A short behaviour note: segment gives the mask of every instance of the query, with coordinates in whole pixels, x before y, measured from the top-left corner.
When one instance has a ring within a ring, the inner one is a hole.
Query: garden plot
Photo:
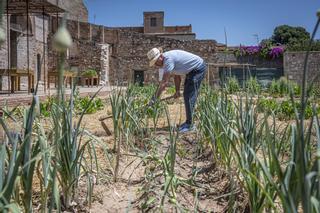
[[[32,209],[36,212],[61,210],[72,212],[120,212],[124,211],[141,212],[147,211],[156,212],[160,211],[167,212],[179,211],[222,212],[233,210],[238,212],[285,211],[294,212],[299,209],[304,198],[316,199],[318,178],[311,174],[317,174],[317,156],[319,132],[317,103],[311,102],[312,110],[309,120],[304,122],[304,147],[301,147],[299,120],[294,119],[295,115],[284,116],[274,111],[282,105],[266,104],[262,101],[271,97],[262,98],[270,92],[266,91],[256,93],[251,90],[244,90],[231,93],[227,89],[214,90],[204,84],[199,97],[195,116],[196,132],[179,135],[176,131],[176,125],[185,119],[183,100],[158,102],[153,106],[148,106],[148,102],[155,91],[155,87],[139,87],[131,86],[124,90],[114,90],[108,99],[88,98],[80,99],[75,95],[69,100],[57,99],[40,104],[35,101],[31,108],[5,109],[4,117],[0,119],[7,135],[7,143],[1,144],[4,180],[3,186],[13,186],[1,188],[8,200],[1,197],[2,210],[16,212]],[[107,135],[98,118],[111,117],[104,122],[111,131],[111,135]],[[309,187],[304,185],[305,180],[299,178],[300,172],[311,175]],[[294,164],[303,168],[300,152],[304,155],[305,171],[295,169]],[[23,160],[22,153],[31,153],[28,161]],[[293,112],[299,112],[296,105],[292,104]],[[312,202],[309,207],[316,210],[317,206]],[[278,101],[285,99],[290,95],[284,94]],[[23,168],[28,168],[29,173],[23,173]],[[173,94],[171,88],[166,96]],[[32,114],[33,123],[28,123]],[[309,190],[300,192],[305,186]],[[17,159],[15,165],[11,159]],[[32,149],[27,149],[27,142]],[[300,193],[305,195],[296,197]],[[33,196],[24,196],[28,193]],[[13,179],[15,184],[10,184]]]
[[[160,118],[156,132],[153,136],[154,144],[137,144],[142,150],[128,153],[126,150],[122,150],[121,158],[118,181],[114,184],[98,186],[99,190],[102,195],[93,205],[94,212],[104,212],[107,208],[110,212],[130,210],[135,211],[157,210],[164,194],[163,189],[165,185],[165,173],[157,161],[165,158],[165,155],[170,146],[169,132],[168,125],[165,118]],[[222,212],[228,208],[228,202],[231,194],[231,189],[235,190],[234,194],[239,210],[243,209],[244,200],[243,193],[239,186],[230,186],[229,174],[216,163],[212,152],[209,147],[202,149],[196,132],[191,134],[182,135],[177,139],[176,156],[176,163],[174,168],[175,174],[182,181],[186,181],[186,183],[177,183],[176,190],[175,201],[171,198],[164,198],[163,211],[174,211],[175,207],[181,210],[188,210],[192,209],[202,211],[209,211],[213,209],[218,212]],[[170,116],[179,120],[180,114],[183,115],[182,104],[169,105]],[[89,129],[98,132],[103,133],[103,129],[99,126],[95,127],[94,122],[88,122]],[[142,154],[146,153],[145,147],[147,152],[151,152],[155,159],[139,156],[139,151]],[[112,147],[113,137],[100,136]],[[90,120],[91,114],[86,119]],[[108,126],[113,124],[109,121]]]

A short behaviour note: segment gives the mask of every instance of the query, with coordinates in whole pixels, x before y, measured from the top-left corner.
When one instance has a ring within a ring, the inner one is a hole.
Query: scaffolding
[[[1,80],[3,75],[7,74],[8,80],[8,94],[14,93],[15,88],[20,87],[19,75],[28,77],[28,94],[33,91],[34,83],[33,78],[33,74],[30,69],[30,30],[29,15],[42,14],[43,24],[42,22],[43,34],[43,54],[44,74],[44,79],[46,79],[46,64],[45,57],[46,53],[45,34],[45,16],[53,15],[59,16],[59,14],[66,12],[61,8],[59,6],[59,0],[57,0],[57,5],[51,3],[46,0],[5,0],[6,5],[4,12],[7,18],[7,61],[7,70],[0,70]],[[10,37],[10,31],[22,32],[22,26],[17,24],[11,24],[10,19],[11,15],[16,16],[26,16],[26,24],[27,50],[27,70],[12,69],[11,65],[10,46],[11,42]],[[37,80],[39,81],[41,70],[39,70]],[[57,19],[57,26],[58,24],[58,18]]]

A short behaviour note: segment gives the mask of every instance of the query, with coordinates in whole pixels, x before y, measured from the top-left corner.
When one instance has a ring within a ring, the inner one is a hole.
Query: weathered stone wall
[[[37,76],[40,76],[40,89],[43,88],[46,76],[45,69],[47,69],[47,65],[43,62],[48,62],[47,51],[48,53],[46,43],[47,43],[48,29],[48,17],[44,16],[44,29],[43,26],[43,18],[41,14],[41,16],[31,15],[31,22],[35,24],[32,25],[32,32],[33,34],[29,36],[29,64],[30,72],[34,73],[35,79],[35,83],[38,79]],[[28,66],[28,58],[27,41],[28,39],[26,35],[17,33],[16,39],[11,41],[14,45],[10,47],[11,55],[14,59],[9,60],[14,64],[10,64],[10,68],[15,68],[20,69],[27,70]],[[8,69],[8,61],[7,38],[5,42],[0,49],[0,69]],[[21,89],[26,90],[28,86],[27,83],[28,82],[27,77],[22,77],[21,82]],[[2,81],[3,89],[8,89],[8,81],[7,77],[3,77]],[[41,73],[42,74],[38,75],[38,65],[37,55],[39,55],[41,60],[39,61],[41,66]],[[6,24],[3,25],[6,31]],[[43,40],[43,32],[44,34],[44,43]],[[6,18],[3,22],[6,23]]]
[[[186,40],[194,40],[196,39],[196,35],[192,33],[188,33],[190,34],[170,34],[160,35],[156,35],[159,37],[173,39],[185,41]]]
[[[272,68],[283,68],[283,57],[278,58],[274,59],[266,59],[256,56],[247,56],[235,57],[235,55],[231,52],[218,52],[217,55],[217,63],[231,63],[248,64],[252,64],[259,68],[267,68],[265,67]]]
[[[266,59],[256,56],[241,56],[243,57],[238,57],[237,60],[238,63],[242,63],[252,64],[256,66],[258,68],[277,68],[282,69],[283,67],[283,57],[281,57],[273,59]]]
[[[146,54],[152,47],[161,47],[166,51],[173,49],[181,49],[192,52],[202,57],[208,62],[216,62],[216,42],[212,40],[206,40],[182,41],[171,39],[158,37],[135,32],[130,29],[124,29],[110,28],[78,21],[68,20],[67,27],[70,32],[74,42],[73,46],[68,50],[66,66],[66,70],[73,70],[84,71],[88,69],[96,69],[100,75],[102,84],[125,84],[133,82],[133,76],[134,70],[143,70],[145,75],[145,81],[146,83],[158,80],[158,73],[156,69],[149,68]],[[48,71],[56,71],[58,58],[52,46],[52,38],[57,28],[57,23],[61,23],[61,19],[57,21],[56,17],[45,18],[45,27],[43,31],[42,23],[42,16],[33,17],[34,28],[33,35],[29,37],[29,48],[30,61],[29,65],[37,80],[37,55],[40,55],[41,63],[45,62],[41,68],[41,78],[40,80],[43,86],[47,80]],[[25,70],[27,65],[26,36],[20,35],[17,41],[17,67]],[[0,50],[1,68],[7,68],[7,59],[6,42]],[[27,86],[25,78],[22,83],[25,89]],[[46,51],[43,59],[43,50],[44,46]],[[43,33],[44,31],[45,35],[43,44]],[[9,81],[3,79],[4,83]]]
[[[284,55],[284,73],[288,78],[289,79],[294,81],[300,84],[302,82],[303,76],[303,70],[306,53],[307,52],[286,52]],[[319,51],[317,52],[310,52],[308,63],[308,73],[307,77],[309,82],[319,75],[320,71],[320,53]],[[320,80],[316,80],[317,84],[319,84]]]
[[[164,12],[144,12],[144,33],[160,33],[164,32]],[[153,17],[156,21],[156,25],[155,26],[151,26],[151,19],[153,19]]]
[[[70,52],[69,51],[66,57],[67,58],[65,66],[66,70],[76,70],[81,71],[79,72],[85,71],[88,69],[93,69],[97,71],[98,72],[100,72],[101,68],[101,61],[100,63],[101,55],[101,46],[98,44],[91,41],[79,40],[74,40],[73,45],[73,49],[77,51],[77,54]],[[49,51],[49,60],[48,62],[49,70],[53,71],[57,71],[58,67],[57,65],[58,63],[58,56],[56,52],[54,51]],[[52,46],[50,41],[49,43],[49,49],[53,50],[52,49]]]
[[[88,22],[88,11],[83,1],[84,0],[47,0],[53,4],[57,5],[62,8],[68,12],[68,17],[66,18],[73,20],[78,20],[82,22]]]
[[[164,28],[164,32],[167,33],[192,33],[192,25],[188,25],[186,26],[165,26]]]
[[[118,41],[115,47],[117,49],[112,51],[111,59],[113,62],[111,66],[110,73],[110,79],[112,83],[117,84],[117,79],[124,83],[133,83],[133,78],[134,70],[141,70],[145,71],[145,83],[157,81],[158,77],[158,71],[154,68],[150,68],[148,64],[148,60],[146,54],[151,48],[156,47],[162,47],[164,51],[175,49],[180,49],[188,51],[198,55],[202,57],[209,63],[213,63],[216,61],[216,57],[215,46],[216,42],[212,40],[177,41],[177,40],[161,38],[153,36],[144,35],[126,31],[120,30],[118,36]]]
[[[7,37],[5,41],[0,47],[0,69],[7,68],[8,64],[8,58],[7,51],[8,53],[7,44],[8,40]],[[1,26],[6,33],[7,31],[7,27],[6,22],[7,24],[7,20],[6,16],[3,16],[3,26]]]
[[[68,20],[67,26],[76,44],[71,48],[69,53],[72,59],[69,59],[69,66],[78,66],[80,71],[90,68],[95,68],[97,71],[106,70],[102,73],[109,73],[109,82],[116,85],[132,83],[134,70],[141,70],[145,71],[145,81],[148,82],[158,80],[158,75],[154,69],[150,69],[148,65],[148,60],[146,54],[152,47],[163,47],[165,51],[173,49],[181,49],[189,51],[199,55],[211,62],[215,62],[215,47],[216,42],[212,40],[204,40],[182,41],[171,39],[158,37],[134,32],[130,29],[122,28],[110,28],[92,24],[73,21]],[[57,66],[54,64],[48,65],[54,69]],[[97,62],[102,58],[104,58],[104,62]],[[108,68],[106,68],[106,61],[108,61]],[[82,44],[77,46],[76,43]],[[108,47],[105,46],[107,43]]]

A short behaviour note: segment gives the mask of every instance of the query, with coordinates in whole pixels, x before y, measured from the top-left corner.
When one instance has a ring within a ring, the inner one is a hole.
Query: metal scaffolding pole
[[[29,58],[30,60],[29,41],[29,0],[26,0],[26,5],[27,21],[27,63],[28,79],[28,93],[29,95],[31,91],[30,91],[33,87],[33,85],[31,85],[32,81],[31,83],[30,74],[30,63]]]
[[[10,70],[10,26],[9,17],[10,19],[8,12],[7,13],[7,55],[8,53],[7,58],[8,58],[7,67],[8,84],[8,95],[9,97],[11,92],[10,89],[10,72],[9,74]],[[7,12],[8,10],[9,0],[7,0]]]
[[[43,20],[43,62],[44,78],[44,92],[46,95],[46,80],[47,82],[46,77],[46,56],[45,58],[46,51],[45,36],[45,13],[44,6],[42,7],[43,11],[43,18],[42,16]]]

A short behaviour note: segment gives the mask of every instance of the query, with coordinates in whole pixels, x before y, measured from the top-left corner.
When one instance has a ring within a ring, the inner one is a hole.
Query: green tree
[[[290,46],[296,46],[301,44],[302,43],[303,43],[310,38],[310,33],[306,31],[306,29],[302,27],[294,27],[287,25],[280,25],[274,29],[274,32],[272,38],[272,42],[275,44],[280,44]]]

